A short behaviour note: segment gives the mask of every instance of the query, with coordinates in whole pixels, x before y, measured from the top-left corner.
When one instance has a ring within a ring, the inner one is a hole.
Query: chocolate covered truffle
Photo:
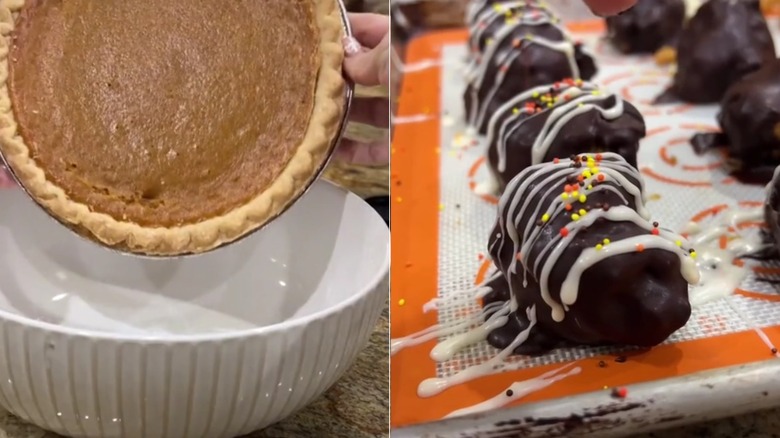
[[[529,166],[584,152],[614,152],[620,154],[630,165],[635,166],[639,142],[646,133],[644,119],[636,108],[618,95],[581,80],[568,79],[557,83],[536,87],[515,96],[495,111],[489,122],[487,159],[491,172],[498,182],[497,187],[502,191],[512,179]]]
[[[489,252],[500,274],[491,284],[496,291],[485,298],[485,304],[507,298],[512,301],[509,307],[490,306],[509,313],[507,324],[491,333],[487,339],[493,346],[503,349],[515,344],[520,355],[538,353],[564,342],[579,344],[618,344],[650,347],[661,343],[688,321],[691,309],[688,299],[688,285],[699,282],[699,273],[694,259],[696,254],[686,246],[685,239],[650,222],[643,200],[643,183],[638,171],[616,153],[588,154],[529,167],[513,179],[500,199],[497,220],[489,241]],[[517,334],[535,324],[528,340],[517,345]]]
[[[686,18],[686,3],[682,0],[639,0],[632,8],[618,15],[606,18],[607,36],[613,46],[621,52],[629,54],[644,53],[653,53],[664,46],[673,45],[682,29]]]
[[[701,6],[680,35],[677,52],[677,68],[671,88],[658,98],[658,104],[681,100],[693,103],[714,103],[720,100],[731,85],[747,74],[757,70],[763,65],[775,58],[775,47],[765,19],[761,12],[758,0],[709,0]]]
[[[759,70],[747,75],[730,87],[722,100],[718,120],[722,133],[706,133],[694,135],[692,142],[695,150],[700,153],[714,147],[727,147],[731,170],[743,180],[765,183],[771,179],[774,169],[780,162],[780,60],[774,59]]]
[[[581,45],[574,42],[551,11],[541,4],[528,2],[493,2],[483,0],[472,5],[468,13],[470,37],[468,43],[470,61],[466,73],[467,87],[464,97],[468,124],[482,134],[486,132],[488,122],[493,112],[507,100],[531,87],[550,83],[570,77],[588,79],[595,75],[596,69],[593,58],[583,52]]]

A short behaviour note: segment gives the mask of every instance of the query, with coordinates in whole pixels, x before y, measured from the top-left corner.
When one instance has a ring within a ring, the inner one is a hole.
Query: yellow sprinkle
[[[399,306],[404,306],[406,302],[403,298],[399,300],[398,303]]]
[[[606,385],[604,385],[603,388],[605,390],[609,389],[610,388]]]
[[[400,201],[401,203],[403,199],[401,197],[397,197],[396,200],[396,201],[400,203]]]
[[[603,249],[603,246],[601,244],[597,244],[595,247],[596,250],[599,251]]]
[[[591,173],[594,174],[594,175],[599,173],[600,171],[598,167],[594,167],[591,169]]]
[[[588,167],[592,169],[593,167],[594,169],[596,165],[594,161],[590,161],[590,159],[587,164]]]
[[[594,96],[597,96],[601,94],[599,90],[595,90],[590,93]]]
[[[603,244],[606,245],[610,244],[610,239],[606,238],[604,239],[603,240]]]
[[[540,94],[538,93],[540,92],[533,92],[532,95],[533,98],[538,98]]]
[[[576,190],[572,192],[572,197],[574,198],[578,198],[579,196],[579,192]]]
[[[582,194],[579,197],[579,202],[581,203],[585,203],[587,199],[586,195]]]
[[[576,213],[575,213],[571,215],[572,220],[577,221],[580,219],[580,215]]]
[[[515,115],[519,114],[520,110],[518,108],[514,108],[513,110],[513,114]]]
[[[548,103],[547,106],[549,108],[553,106],[553,103]]]
[[[583,170],[582,176],[586,178],[590,178],[592,175],[590,171],[586,170],[584,172]]]
[[[439,210],[442,211],[446,208],[445,207],[444,204],[439,204]]]
[[[587,161],[590,162],[595,162],[595,160],[593,156],[592,155],[588,155],[590,156],[587,156]]]
[[[585,105],[583,103],[579,103],[578,106],[578,107],[582,107]]]
[[[593,186],[592,185],[588,185],[587,188],[588,190],[592,190],[593,188]]]
[[[533,36],[531,33],[527,33],[525,36],[526,39],[529,40],[533,40],[534,37]]]
[[[678,240],[674,242],[676,243],[675,244],[679,247],[683,246],[682,245],[682,241]]]
[[[561,196],[561,198],[565,200],[569,198],[569,195],[566,193],[562,193]]]
[[[543,223],[545,223],[549,221],[550,215],[548,213],[544,213],[541,219]]]
[[[395,154],[396,153],[396,149],[395,148],[391,148],[391,154]]]
[[[587,213],[587,211],[583,209],[580,209],[579,212],[580,216],[585,216]]]
[[[493,39],[491,38],[489,39],[487,39],[486,43],[487,45],[491,45],[493,43]]]
[[[690,254],[691,258],[694,259],[696,258],[697,254],[695,251],[692,251]]]

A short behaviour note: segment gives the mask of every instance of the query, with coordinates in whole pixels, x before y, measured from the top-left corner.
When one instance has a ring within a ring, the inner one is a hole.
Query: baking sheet
[[[393,154],[394,203],[393,214],[397,231],[393,240],[394,250],[392,338],[403,337],[434,323],[452,321],[478,309],[477,302],[446,303],[437,313],[423,314],[421,304],[436,296],[447,296],[473,288],[491,267],[485,255],[487,238],[496,216],[495,198],[482,192],[487,176],[483,145],[466,137],[462,104],[465,31],[440,34],[416,41],[409,50],[408,67],[434,63],[436,68],[407,73],[398,108],[401,119],[416,121],[397,125]],[[702,371],[737,366],[773,359],[768,346],[755,330],[760,329],[771,343],[780,344],[780,288],[772,282],[780,279],[780,263],[747,262],[754,271],[731,297],[705,304],[694,311],[688,324],[655,350],[637,352],[618,347],[562,348],[538,357],[513,356],[520,369],[472,381],[428,399],[418,398],[415,388],[423,378],[448,376],[494,356],[498,352],[484,341],[462,351],[451,360],[437,364],[428,357],[433,342],[399,352],[392,360],[392,424],[396,428],[438,421],[447,413],[491,398],[516,381],[532,378],[563,364],[576,362],[584,371],[509,405],[520,417],[538,401],[563,402],[563,397],[592,393],[604,397],[604,388],[644,383],[662,387],[671,383],[665,379],[693,376]],[[670,83],[671,70],[656,66],[650,57],[619,57],[600,38],[598,24],[576,23],[575,38],[583,41],[597,57],[600,73],[592,80],[632,101],[644,115],[648,133],[641,146],[638,161],[646,183],[650,212],[663,225],[680,231],[690,220],[708,221],[725,206],[733,208],[752,208],[762,203],[764,187],[740,184],[723,171],[723,155],[715,150],[701,157],[694,154],[687,140],[696,132],[716,130],[717,105],[697,106],[681,104],[652,107],[649,102]],[[472,419],[475,430],[490,430],[482,415]],[[618,364],[614,358],[627,355],[628,360]],[[599,361],[609,362],[609,367],[598,367]],[[424,429],[441,433],[435,425]],[[778,23],[773,19],[769,25],[776,30]],[[756,230],[758,224],[746,225]]]

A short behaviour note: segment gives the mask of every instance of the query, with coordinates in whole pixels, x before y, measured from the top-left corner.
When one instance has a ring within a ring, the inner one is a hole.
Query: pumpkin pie
[[[0,9],[0,147],[8,163],[32,197],[59,220],[84,235],[121,250],[152,255],[171,255],[203,252],[242,237],[277,216],[306,189],[324,165],[338,135],[344,111],[344,81],[341,73],[343,28],[337,0],[1,0]]]

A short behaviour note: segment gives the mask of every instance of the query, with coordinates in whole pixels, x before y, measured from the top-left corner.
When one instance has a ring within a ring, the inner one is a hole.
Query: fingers
[[[344,64],[344,72],[355,84],[366,86],[389,86],[389,35],[386,34],[375,48],[368,51],[355,50],[354,40],[346,37],[344,42],[346,57]]]
[[[349,139],[344,139],[339,145],[334,154],[334,159],[343,162],[351,164],[367,166],[383,166],[389,164],[389,143],[387,138],[383,140],[369,143],[364,143]]]
[[[351,25],[353,37],[363,46],[372,49],[376,47],[389,32],[390,22],[389,16],[385,15],[365,13],[349,13],[348,18]]]
[[[384,98],[367,98],[359,97],[353,99],[349,116],[349,120],[353,122],[365,124],[381,128],[388,128],[390,123],[389,100]]]
[[[16,183],[13,178],[2,164],[0,164],[0,189],[7,188],[11,188],[16,186]]]
[[[584,0],[593,13],[601,17],[607,16],[616,15],[629,9],[635,5],[638,0]]]

